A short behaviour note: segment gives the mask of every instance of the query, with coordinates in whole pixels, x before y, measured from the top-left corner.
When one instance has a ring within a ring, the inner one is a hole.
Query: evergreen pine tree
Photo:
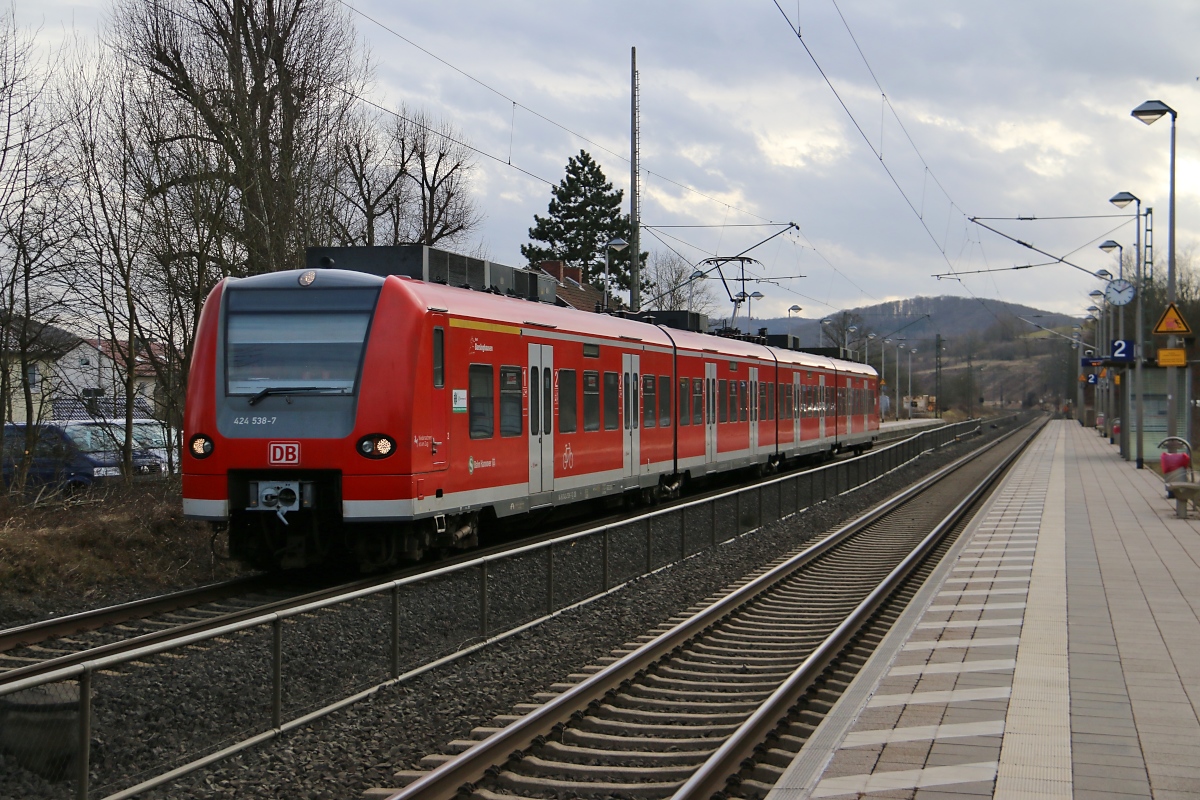
[[[544,260],[561,260],[569,266],[581,267],[586,282],[602,286],[606,243],[617,237],[630,241],[630,218],[620,212],[623,196],[623,190],[615,190],[599,166],[586,151],[581,150],[578,156],[569,158],[564,179],[553,189],[547,216],[535,215],[535,226],[529,229],[530,244],[521,246],[521,253],[535,269]],[[628,290],[630,286],[630,249],[610,252],[610,275],[615,287]]]

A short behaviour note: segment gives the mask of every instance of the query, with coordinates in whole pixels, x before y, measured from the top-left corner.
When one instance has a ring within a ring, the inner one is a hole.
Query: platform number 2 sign
[[[1134,342],[1130,340],[1111,340],[1110,361],[1131,362],[1134,360]]]

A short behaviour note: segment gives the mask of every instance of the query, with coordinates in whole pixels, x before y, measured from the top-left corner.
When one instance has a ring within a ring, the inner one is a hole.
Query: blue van
[[[71,423],[50,423],[37,426],[37,439],[30,455],[26,483],[31,486],[50,485],[64,488],[70,492],[122,477],[120,442],[109,437],[96,436],[90,429],[74,430]],[[21,423],[5,424],[2,453],[4,482],[9,485],[20,467],[25,445],[26,425]],[[143,448],[134,450],[134,468],[136,475],[161,475],[165,468],[163,460],[151,450]]]

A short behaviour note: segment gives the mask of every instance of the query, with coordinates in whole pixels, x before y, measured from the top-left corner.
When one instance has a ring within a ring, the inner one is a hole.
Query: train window
[[[669,427],[671,424],[671,411],[672,407],[671,396],[671,377],[662,375],[659,379],[659,425],[663,427]]]
[[[707,409],[707,422],[713,425],[716,421],[716,403],[715,396],[716,384],[714,378],[707,378],[707,385],[706,401]]]
[[[577,429],[577,401],[576,370],[564,370],[558,371],[558,429],[560,433],[574,433]]]
[[[491,365],[472,364],[469,368],[468,416],[471,439],[484,439],[493,437],[495,412],[494,405],[493,369]]]
[[[356,391],[358,374],[379,290],[373,287],[324,290],[320,292],[230,289],[226,297],[225,349],[226,391],[228,395],[255,395],[266,389],[301,386],[307,394],[351,395]]]
[[[671,428],[671,379],[670,375],[659,375],[659,427],[666,428]]]
[[[691,424],[691,418],[689,406],[690,399],[689,378],[679,378],[679,385],[678,399],[679,407],[679,425],[684,426]]]
[[[444,388],[444,329],[441,327],[435,327],[433,331],[433,384],[435,388]]]
[[[583,353],[584,357],[593,358],[599,358],[600,350],[599,344],[589,344],[585,343],[583,346]]]
[[[655,376],[651,375],[643,375],[642,380],[643,386],[642,390],[643,408],[643,426],[647,428],[652,428],[657,426],[657,381]]]
[[[540,398],[538,390],[540,374],[540,369],[537,367],[530,367],[531,388],[529,406],[531,436],[537,436],[540,429]]]
[[[775,393],[776,391],[775,384],[768,383],[766,392],[767,402],[767,420],[773,420],[775,416]]]
[[[639,380],[639,375],[635,372],[632,377],[632,381],[630,386],[632,394],[629,400],[629,404],[632,412],[627,415],[630,423],[633,429],[639,428],[639,420],[641,415],[639,409],[639,389],[640,385]]]
[[[737,389],[738,385],[737,381],[730,380],[729,383],[729,422],[737,422],[738,393]]]
[[[748,404],[749,400],[748,387],[746,380],[739,383],[739,403],[740,401],[739,421],[744,422],[748,420]]]
[[[704,424],[704,400],[703,379],[696,378],[692,380],[692,418],[693,424],[698,425]]]
[[[512,366],[501,366],[500,371],[500,432],[502,437],[513,437],[522,435],[522,393],[521,368]],[[534,412],[531,406],[531,417]]]
[[[718,421],[722,423],[726,422],[728,417],[728,381],[723,379],[718,381]]]
[[[599,373],[595,371],[584,371],[583,376],[584,431],[600,431],[600,380]]]
[[[552,430],[553,397],[552,390],[552,372],[550,368],[543,369],[542,384],[543,410],[543,433],[547,435],[551,434]]]
[[[769,394],[771,390],[771,386],[769,383],[761,382],[758,385],[758,394],[759,404],[758,419],[761,421],[769,420],[771,418],[768,413]]]
[[[620,417],[620,394],[621,374],[614,372],[604,372],[604,408],[603,413],[605,430],[615,430],[621,427]]]
[[[757,381],[750,380],[748,384],[749,390],[749,420],[752,422],[758,418],[758,386]]]
[[[623,391],[622,393],[624,404],[623,410],[624,414],[624,426],[627,431],[630,427],[630,391],[629,372],[623,373]]]

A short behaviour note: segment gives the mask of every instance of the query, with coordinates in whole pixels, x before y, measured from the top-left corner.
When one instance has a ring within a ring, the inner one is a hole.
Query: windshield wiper
[[[329,393],[344,394],[348,391],[343,388],[339,388],[308,386],[299,386],[295,387],[268,387],[261,390],[248,399],[248,404],[252,406],[256,404],[267,396],[275,394],[316,393]]]

